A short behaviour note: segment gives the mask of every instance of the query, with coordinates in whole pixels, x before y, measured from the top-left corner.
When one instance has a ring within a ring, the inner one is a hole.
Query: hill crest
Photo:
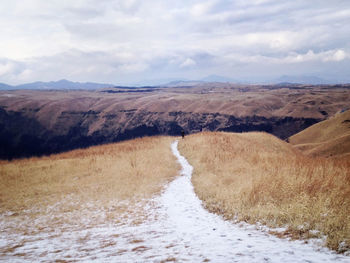
[[[289,140],[292,145],[306,154],[312,156],[321,156],[325,157],[338,156],[338,157],[350,155],[350,110],[346,110],[348,111],[338,113],[328,119],[313,125],[302,131],[290,137]]]

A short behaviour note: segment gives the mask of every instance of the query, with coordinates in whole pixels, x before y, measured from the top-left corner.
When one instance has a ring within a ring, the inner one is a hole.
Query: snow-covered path
[[[202,207],[201,202],[195,194],[191,182],[192,167],[178,151],[176,141],[171,146],[173,152],[182,166],[181,175],[169,184],[161,195],[148,203],[146,208],[147,212],[146,219],[137,225],[132,220],[116,224],[105,224],[89,227],[85,224],[79,224],[67,226],[59,231],[22,236],[10,235],[0,235],[0,252],[12,242],[14,249],[6,249],[7,253],[0,253],[0,259],[8,260],[12,262],[51,262],[56,260],[94,262],[168,262],[172,261],[185,262],[308,262],[350,262],[350,257],[338,255],[325,248],[318,248],[300,241],[291,241],[279,239],[264,232],[256,230],[255,226],[245,224],[240,226],[224,220],[219,216],[208,212]],[[4,228],[6,224],[2,222],[0,226]],[[21,246],[16,245],[20,241]]]
[[[195,194],[191,182],[192,167],[183,156],[181,156],[177,148],[177,142],[172,144],[172,150],[182,166],[182,177],[178,178],[170,184],[166,191],[161,197],[162,202],[168,215],[168,224],[173,226],[174,230],[177,234],[179,244],[190,244],[188,250],[183,255],[183,259],[188,259],[191,261],[197,261],[205,258],[215,262],[350,262],[350,257],[346,257],[335,254],[327,249],[316,249],[310,245],[307,245],[300,241],[293,241],[283,240],[265,233],[256,230],[254,226],[245,225],[242,227],[224,220],[220,217],[207,211],[202,207],[201,202]]]

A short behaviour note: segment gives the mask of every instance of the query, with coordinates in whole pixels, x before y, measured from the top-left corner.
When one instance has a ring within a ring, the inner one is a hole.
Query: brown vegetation
[[[38,208],[45,213],[45,208],[59,204],[61,212],[77,210],[88,205],[102,208],[104,207],[117,206],[126,200],[128,206],[133,201],[139,201],[158,193],[166,183],[176,176],[178,168],[169,146],[173,139],[169,137],[155,137],[138,139],[121,143],[105,145],[39,158],[34,158],[10,161],[1,161],[0,166],[0,213],[11,211],[11,215],[21,215],[23,211],[33,211],[35,217],[39,216],[34,211]]]
[[[128,253],[138,253],[148,248],[142,246],[141,239],[131,231],[124,230],[152,219],[154,202],[152,197],[159,194],[167,182],[173,179],[178,173],[179,166],[176,162],[169,145],[175,139],[168,137],[152,137],[83,149],[45,157],[9,161],[0,161],[0,216],[1,234],[4,241],[0,247],[0,260],[34,262],[40,260],[63,262],[96,260],[96,253],[110,251],[113,256]],[[117,242],[121,240],[126,241],[131,250]],[[66,247],[72,245],[72,250]]]
[[[350,161],[346,159],[338,160],[305,157],[286,143],[269,134],[261,133],[232,134],[224,133],[201,133],[187,137],[179,143],[180,152],[187,158],[194,168],[194,172],[192,180],[197,195],[202,199],[209,210],[223,215],[227,218],[246,221],[250,223],[260,222],[270,227],[287,227],[285,234],[296,238],[300,237],[305,238],[327,236],[326,245],[335,250],[342,252],[350,249]]]
[[[290,143],[294,145],[294,147],[300,150],[306,154],[312,156],[334,157],[341,158],[350,158],[350,110],[340,113],[326,120],[316,124],[296,134],[289,138]]]
[[[227,83],[183,83],[189,86],[131,89],[111,88],[107,90],[87,91],[28,90],[0,91],[0,155],[2,159],[35,156],[60,152],[88,146],[119,141],[143,136],[160,135],[178,135],[183,128],[187,133],[202,131],[228,131],[233,132],[264,131],[285,139],[317,122],[324,120],[338,111],[349,107],[350,95],[350,85],[322,86],[290,85],[238,85]]]

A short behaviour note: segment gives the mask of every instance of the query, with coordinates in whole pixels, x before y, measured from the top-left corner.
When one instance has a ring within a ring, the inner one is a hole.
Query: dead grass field
[[[310,238],[327,236],[326,245],[330,248],[339,252],[350,250],[350,159],[335,160],[322,158],[312,158],[304,156],[286,143],[269,134],[255,132],[242,134],[216,133],[202,133],[188,136],[179,143],[179,150],[194,167],[194,173],[192,179],[196,193],[210,211],[222,214],[225,218],[245,221],[251,223],[259,222],[271,227],[288,227],[283,235],[295,238]]]
[[[155,204],[152,199],[178,174],[179,167],[174,156],[171,151],[170,145],[174,138],[168,137],[146,137],[130,141],[93,147],[40,158],[34,158],[0,162],[0,260],[22,262],[63,262],[90,261],[99,258],[126,258],[128,253],[134,256],[142,250],[140,237],[133,232],[133,228],[143,224],[153,218],[152,211]]]
[[[21,112],[30,117],[35,117],[44,127],[52,129],[57,120],[63,113],[82,112],[98,113],[100,117],[116,114],[121,111],[132,111],[160,113],[167,112],[216,113],[232,115],[236,117],[248,116],[281,117],[310,118],[325,119],[323,111],[332,116],[338,111],[349,107],[350,93],[348,87],[318,86],[307,86],[301,85],[297,87],[285,86],[238,85],[227,83],[203,83],[199,84],[173,88],[169,87],[158,88],[151,92],[126,93],[106,93],[101,91],[71,90],[67,91],[51,90],[26,90],[0,91],[0,107],[9,111]],[[99,127],[101,123],[95,123]],[[91,127],[92,130],[97,127]]]
[[[34,158],[10,161],[1,161],[0,166],[0,213],[9,213],[14,217],[29,216],[34,219],[53,211],[58,216],[89,207],[91,211],[97,208],[109,212],[107,216],[116,221],[125,209],[133,209],[132,205],[159,192],[167,182],[177,175],[178,167],[169,146],[173,138],[169,137],[153,137],[133,140],[120,143],[98,146],[40,158]],[[63,216],[58,220],[64,220]],[[71,218],[73,223],[75,218]]]
[[[307,155],[311,156],[334,157],[346,159],[349,159],[350,155],[350,110],[337,114],[326,120],[313,125],[289,138],[290,143]]]

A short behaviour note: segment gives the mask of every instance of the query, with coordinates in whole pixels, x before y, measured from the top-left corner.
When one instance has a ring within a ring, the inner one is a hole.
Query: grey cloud
[[[26,70],[27,66],[25,63],[19,61],[6,59],[7,58],[0,58],[0,79],[4,82],[9,81],[7,82],[12,82],[16,79]]]
[[[87,7],[74,7],[66,8],[65,10],[67,11],[66,16],[68,18],[73,19],[73,18],[81,20],[79,19],[82,19],[87,20],[95,18],[103,15],[105,11],[106,10],[100,9],[98,9],[94,4],[93,6]]]
[[[13,78],[38,80],[44,76],[50,79],[69,78],[73,80],[85,80],[111,82],[127,82],[152,76],[156,78],[203,76],[207,74],[229,75],[235,78],[248,77],[254,72],[257,76],[269,78],[271,74],[310,73],[324,74],[328,72],[340,79],[346,75],[339,65],[349,66],[350,57],[341,54],[349,54],[350,46],[350,1],[301,0],[289,1],[272,0],[268,1],[190,0],[169,1],[155,0],[151,1],[131,0],[118,1],[112,0],[91,0],[70,2],[57,0],[48,1],[38,0],[36,8],[30,6],[30,1],[8,0],[0,7],[0,32],[2,39],[0,46],[4,58],[12,62],[3,66],[2,71],[12,73],[0,76],[0,80]],[[20,42],[26,49],[21,48]]]
[[[78,36],[84,38],[97,39],[102,37],[106,39],[111,38],[114,34],[118,33],[118,29],[114,24],[108,23],[97,23],[85,21],[80,21],[75,23],[71,23],[69,22],[64,24],[64,27],[74,36]]]

